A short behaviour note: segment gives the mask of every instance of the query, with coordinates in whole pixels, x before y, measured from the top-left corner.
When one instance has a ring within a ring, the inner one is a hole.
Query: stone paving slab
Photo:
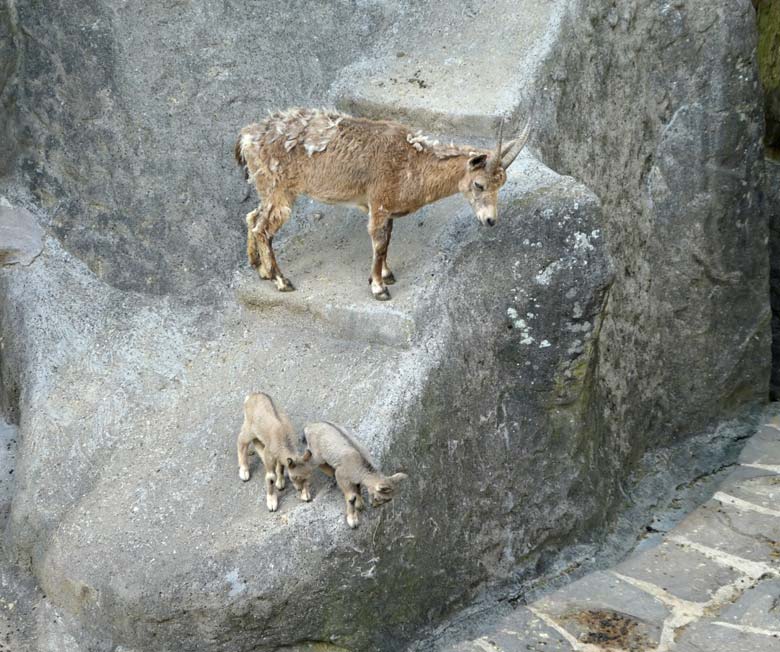
[[[637,550],[626,560],[609,571],[594,572],[487,626],[475,638],[437,649],[452,652],[512,652],[530,650],[570,650],[582,652],[780,652],[780,464],[780,416],[771,416],[746,444],[738,466],[721,482],[713,496],[662,537],[657,545]]]
[[[777,652],[780,648],[780,639],[715,625],[709,622],[701,622],[693,625],[684,631],[673,648],[674,652]]]
[[[780,579],[776,578],[762,581],[752,588],[746,591],[730,606],[725,609],[717,618],[717,622],[733,625],[740,625],[775,633],[780,638]]]
[[[756,464],[771,465],[775,466],[780,465],[780,430],[772,426],[764,426],[747,442],[741,453],[738,461],[742,464]]]
[[[448,649],[451,652],[502,652],[510,650],[521,652],[572,652],[573,648],[560,632],[546,624],[544,620],[526,608],[520,608],[500,621],[500,625],[491,634],[468,641],[463,641]]]
[[[676,534],[689,540],[702,544],[709,541],[719,541],[718,548],[726,553],[750,560],[770,564],[780,569],[780,529],[777,530],[778,540],[765,536],[752,536],[737,531],[731,523],[730,517],[721,507],[720,502],[710,501],[692,513],[681,522],[675,530]]]
[[[741,575],[738,571],[718,563],[692,548],[666,540],[655,548],[633,556],[616,567],[615,571],[621,575],[656,584],[662,589],[681,599],[697,602],[705,602],[711,599],[720,587],[735,581]]]
[[[725,494],[776,513],[780,518],[780,475],[763,475],[758,477],[748,478],[729,477],[719,490],[719,494]],[[742,503],[734,503],[738,505]]]

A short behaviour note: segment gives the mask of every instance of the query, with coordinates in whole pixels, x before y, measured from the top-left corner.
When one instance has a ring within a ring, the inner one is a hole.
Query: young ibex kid
[[[250,263],[262,279],[274,280],[279,291],[292,291],[294,287],[281,272],[272,249],[273,236],[289,218],[296,197],[301,193],[326,203],[354,205],[369,214],[368,229],[373,248],[373,263],[369,281],[374,298],[381,300],[391,299],[386,285],[396,281],[387,263],[387,256],[394,220],[435,201],[460,192],[471,205],[480,223],[492,226],[497,222],[497,193],[507,180],[506,170],[524,147],[530,132],[530,121],[517,139],[503,145],[500,131],[495,151],[465,146],[441,145],[398,123],[359,118],[337,112],[312,109],[292,109],[271,115],[263,121],[243,127],[235,146],[235,158],[262,198],[261,205],[247,215],[247,252]]]
[[[398,472],[388,478],[377,470],[365,448],[350,434],[343,428],[329,422],[320,422],[305,426],[303,435],[306,448],[305,456],[311,465],[317,465],[327,474],[335,477],[337,485],[343,493],[346,503],[346,516],[348,525],[355,529],[359,523],[358,512],[363,509],[362,487],[366,486],[373,508],[392,499],[401,481],[407,478],[406,474]]]
[[[278,506],[278,497],[276,491],[285,489],[284,471],[285,467],[302,501],[311,501],[310,483],[311,467],[308,463],[309,458],[297,451],[297,438],[286,414],[278,408],[266,393],[251,393],[244,400],[244,421],[237,439],[239,474],[240,480],[247,481],[250,477],[248,462],[248,446],[252,443],[265,468],[265,483],[267,494],[267,506],[270,511],[276,511]]]

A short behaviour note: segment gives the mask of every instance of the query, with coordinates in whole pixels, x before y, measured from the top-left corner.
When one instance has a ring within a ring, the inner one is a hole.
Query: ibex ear
[[[400,472],[399,472],[388,478],[395,484],[397,484],[404,480],[408,479],[408,475],[404,473]]]
[[[487,162],[488,156],[487,154],[481,154],[476,156],[471,157],[468,162],[468,166],[469,170],[473,171],[479,169],[485,168]]]
[[[312,455],[312,454],[311,450],[307,449],[306,450],[303,457],[303,462],[307,462],[311,459]]]
[[[287,459],[287,464],[288,468],[293,469],[297,466],[296,465],[293,459],[289,457]]]

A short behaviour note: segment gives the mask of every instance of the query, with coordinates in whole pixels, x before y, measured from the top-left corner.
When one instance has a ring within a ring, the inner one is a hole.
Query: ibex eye
[[[475,182],[474,181],[474,186],[476,190],[480,191],[484,191],[484,187],[482,184]]]

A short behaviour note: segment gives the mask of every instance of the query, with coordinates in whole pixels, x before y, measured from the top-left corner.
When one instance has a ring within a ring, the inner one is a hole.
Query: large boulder
[[[749,2],[578,2],[552,8],[506,2],[497,13],[471,2],[451,14],[436,3],[283,3],[114,7],[96,0],[77,7],[16,2],[0,23],[13,34],[13,119],[20,127],[18,176],[1,180],[16,205],[26,205],[47,231],[44,250],[29,265],[0,268],[0,375],[3,413],[18,426],[16,486],[4,539],[4,555],[35,578],[60,616],[60,631],[40,630],[30,649],[106,650],[257,651],[312,646],[322,649],[393,650],[488,587],[514,584],[543,572],[562,547],[598,537],[622,503],[621,488],[646,450],[714,427],[722,418],[740,416],[764,399],[768,374],[767,235],[760,139],[762,116],[756,93],[755,28]],[[502,111],[515,129],[536,100],[533,148],[517,162],[501,197],[502,222],[493,230],[479,228],[461,198],[447,200],[398,222],[389,256],[399,281],[389,305],[373,301],[366,285],[370,248],[362,214],[303,202],[279,238],[279,260],[299,291],[282,295],[244,270],[242,184],[230,156],[236,130],[266,108],[315,102],[326,96],[362,112],[393,112],[443,132],[487,138]],[[326,417],[354,427],[387,471],[402,468],[411,476],[399,497],[352,532],[343,521],[343,498],[319,477],[313,504],[300,504],[288,490],[276,515],[264,511],[257,469],[248,485],[237,480],[234,441],[244,394],[262,388],[277,398],[297,424]],[[441,67],[470,79],[460,105],[458,87]],[[392,79],[411,89],[393,107]],[[425,64],[398,46],[417,43]]]
[[[280,258],[300,290],[284,297],[255,278],[237,277],[238,305],[229,293],[209,309],[180,300],[124,293],[105,285],[50,239],[44,254],[28,268],[2,273],[0,290],[14,310],[3,315],[8,364],[21,386],[18,409],[21,440],[8,544],[14,561],[33,570],[48,598],[82,623],[76,635],[87,650],[120,644],[138,649],[179,650],[269,649],[286,644],[320,640],[353,649],[394,649],[421,625],[444,614],[489,579],[511,580],[519,565],[535,557],[546,539],[573,537],[610,507],[620,451],[603,451],[591,401],[602,313],[612,278],[604,253],[599,202],[586,188],[524,156],[514,170],[502,204],[503,222],[493,230],[480,228],[462,199],[448,200],[397,226],[392,254],[400,281],[391,304],[375,303],[365,286],[367,238],[359,216],[344,212],[287,241]],[[298,422],[326,417],[354,426],[389,471],[402,466],[411,476],[400,497],[383,511],[371,511],[357,533],[345,526],[342,497],[322,477],[316,482],[314,503],[302,504],[286,491],[279,514],[265,512],[260,479],[243,485],[236,476],[235,443],[243,394],[256,387],[268,390]],[[403,336],[382,329],[387,322],[407,325]]]
[[[602,332],[599,385],[605,420],[619,445],[640,453],[647,446],[672,442],[768,396],[770,315],[768,300],[767,205],[764,200],[763,115],[758,90],[755,12],[749,0],[708,2],[601,2],[577,3],[577,10],[569,16],[560,51],[548,61],[541,102],[550,118],[538,140],[546,160],[555,168],[583,180],[604,201],[604,233],[617,274]]]

